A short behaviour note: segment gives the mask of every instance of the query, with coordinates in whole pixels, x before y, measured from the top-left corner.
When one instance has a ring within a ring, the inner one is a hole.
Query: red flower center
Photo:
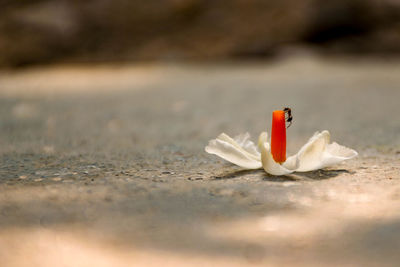
[[[272,115],[272,119],[271,142],[271,152],[274,160],[278,163],[282,163],[286,161],[286,125],[285,112],[282,110],[274,110]]]

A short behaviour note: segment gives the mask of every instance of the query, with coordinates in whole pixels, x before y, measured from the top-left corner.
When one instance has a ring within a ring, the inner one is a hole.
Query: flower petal
[[[327,165],[323,167],[325,167],[329,165],[333,165],[345,160],[353,158],[357,156],[359,154],[354,150],[340,145],[335,142],[331,143],[333,144],[328,144],[326,149],[324,153],[324,163]]]
[[[352,149],[341,146],[336,143],[329,144],[330,138],[330,133],[325,130],[320,133],[316,132],[309,140],[299,151],[297,155],[299,161],[299,165],[296,171],[303,172],[315,170],[319,169],[336,164],[340,162],[354,157],[358,155],[358,153]]]
[[[287,158],[286,161],[281,165],[287,169],[292,170],[297,170],[299,166],[299,160],[297,154],[294,155]]]
[[[284,165],[281,165],[274,160],[271,153],[270,149],[270,145],[267,141],[268,135],[266,132],[262,132],[259,137],[259,141],[258,143],[259,149],[261,152],[261,157],[262,165],[265,171],[270,174],[279,176],[280,175],[286,175],[292,173],[294,170],[289,169],[284,167]],[[288,165],[289,165],[293,164],[292,160]],[[294,166],[298,165],[295,162]]]
[[[246,133],[238,135],[239,136],[234,137],[234,142],[235,140],[237,144],[245,150],[259,159],[261,155],[257,148],[257,147],[250,139],[250,135],[247,131]]]
[[[224,133],[222,133],[216,139],[210,140],[208,146],[206,146],[205,151],[211,154],[214,154],[230,162],[246,169],[258,169],[262,167],[260,159],[260,154],[255,148],[254,143],[249,140],[250,135],[248,133],[236,137],[236,141]]]

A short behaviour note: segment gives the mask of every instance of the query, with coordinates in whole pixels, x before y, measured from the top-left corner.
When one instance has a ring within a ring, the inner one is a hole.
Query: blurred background
[[[10,67],[57,62],[95,62],[153,60],[204,60],[269,58],[296,47],[305,47],[331,54],[385,55],[400,54],[400,0],[268,0],[238,0],[220,1],[198,0],[153,0],[149,1],[129,0],[90,0],[86,1],[74,0],[0,0],[0,67]]]
[[[45,267],[216,266],[353,266],[400,266],[400,121],[397,116],[400,112],[400,0],[46,0],[0,0],[0,265],[10,267],[41,266]],[[329,130],[334,141],[359,151],[358,157],[327,169],[281,177],[270,176],[262,170],[244,170],[204,151],[205,145],[223,131],[232,136],[248,131],[256,141],[260,131],[270,131],[272,111],[287,106],[293,109],[293,124],[288,131],[288,155],[295,154],[315,131]]]

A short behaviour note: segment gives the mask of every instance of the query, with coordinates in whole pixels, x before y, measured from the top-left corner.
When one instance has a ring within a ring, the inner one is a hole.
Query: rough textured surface
[[[0,73],[0,261],[7,266],[58,266],[106,266],[159,265],[183,266],[304,265],[330,265],[395,266],[399,263],[400,229],[400,124],[398,117],[400,93],[400,64],[396,62],[377,62],[348,60],[336,61],[305,57],[298,57],[271,63],[202,65],[65,66]],[[243,171],[203,152],[207,142],[222,132],[232,135],[249,130],[255,139],[259,132],[270,129],[271,111],[288,105],[293,109],[294,122],[288,133],[289,154],[293,153],[317,130],[329,129],[333,140],[359,151],[360,157],[329,169],[280,177],[269,176],[262,171]]]

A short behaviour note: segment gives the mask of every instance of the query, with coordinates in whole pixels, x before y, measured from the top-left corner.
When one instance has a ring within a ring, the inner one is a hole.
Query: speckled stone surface
[[[308,57],[294,57],[273,62],[210,64],[148,64],[117,66],[57,66],[0,73],[0,260],[8,266],[56,266],[61,262],[67,266],[159,266],[163,264],[174,266],[241,266],[245,265],[314,266],[396,266],[400,260],[400,134],[399,104],[400,63],[368,60],[337,60]],[[207,142],[222,132],[233,135],[249,131],[255,140],[261,131],[269,131],[272,111],[289,105],[293,111],[294,121],[288,132],[288,154],[295,153],[315,131],[327,129],[331,132],[332,140],[358,150],[360,157],[327,169],[278,177],[270,176],[260,170],[244,171],[204,152]]]

